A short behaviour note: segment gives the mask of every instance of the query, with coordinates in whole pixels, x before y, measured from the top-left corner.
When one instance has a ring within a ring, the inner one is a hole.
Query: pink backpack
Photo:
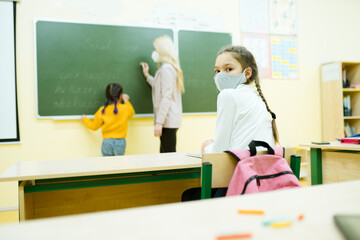
[[[277,147],[271,148],[266,142],[258,141],[252,141],[249,145],[249,150],[237,150],[225,151],[232,155],[238,162],[228,188],[226,196],[238,195],[252,193],[269,191],[288,188],[301,187],[299,180],[295,176],[287,162],[284,158],[284,149],[281,147]],[[268,149],[268,154],[260,155],[256,155],[256,146],[262,146]]]

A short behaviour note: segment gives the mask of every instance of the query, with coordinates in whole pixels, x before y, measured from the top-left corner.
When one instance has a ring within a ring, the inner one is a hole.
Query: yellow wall
[[[202,14],[202,17],[207,16],[223,27],[223,31],[232,32],[235,44],[239,42],[240,37],[239,26],[239,11],[238,0],[224,0],[220,1],[208,0],[189,1],[185,0],[135,0],[131,1],[116,0],[23,0],[17,6],[17,81],[19,117],[21,144],[0,145],[0,174],[17,161],[46,160],[100,156],[101,132],[89,132],[78,120],[67,120],[59,121],[36,119],[36,105],[34,49],[34,19],[59,20],[121,25],[132,24],[143,24],[159,6],[167,6],[179,14],[184,13],[191,8]],[[263,80],[261,84],[271,109],[277,114],[281,145],[296,145],[321,138],[320,90],[319,85],[319,65],[325,62],[338,60],[351,61],[360,61],[359,26],[360,0],[297,0],[298,16],[298,46],[299,80]],[[178,133],[178,151],[199,151],[202,141],[213,137],[216,120],[215,115],[201,116],[192,116],[184,115],[182,126]],[[159,148],[159,140],[153,136],[152,118],[137,118],[130,121],[129,125],[127,154],[157,153]],[[17,206],[17,182],[0,183],[0,208]]]

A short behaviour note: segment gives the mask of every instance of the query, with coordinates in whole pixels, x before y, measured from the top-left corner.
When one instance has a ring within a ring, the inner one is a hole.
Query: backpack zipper
[[[257,185],[258,186],[262,185],[260,183],[261,178],[262,179],[266,179],[273,178],[283,175],[288,174],[295,174],[291,171],[284,171],[276,174],[266,175],[261,176],[255,175],[249,178],[245,183],[243,190],[241,194],[242,195],[244,194],[248,185],[252,180],[256,179]]]

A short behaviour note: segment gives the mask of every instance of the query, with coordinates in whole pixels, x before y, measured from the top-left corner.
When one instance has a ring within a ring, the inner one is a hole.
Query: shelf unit
[[[354,128],[355,133],[360,133],[360,62],[333,62],[320,65],[321,79],[321,95],[322,117],[322,141],[334,141],[339,138],[345,137],[345,124],[347,124]],[[352,112],[350,116],[344,116],[344,107],[343,102],[345,97],[350,96],[351,101],[350,103]],[[346,72],[346,78],[349,80],[351,88],[343,88],[343,75],[344,69]]]

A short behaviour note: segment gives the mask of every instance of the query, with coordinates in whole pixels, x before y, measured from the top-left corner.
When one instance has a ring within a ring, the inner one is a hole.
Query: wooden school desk
[[[180,202],[182,193],[187,189],[200,186],[201,166],[201,159],[187,156],[183,153],[166,153],[162,154],[131,155],[112,157],[106,157],[41,161],[32,161],[16,162],[0,176],[0,181],[19,181],[19,206],[20,220],[57,216],[98,211],[118,209],[174,202]]]
[[[0,239],[24,239],[35,238],[40,240],[44,239],[61,240],[65,239],[72,240],[84,239],[88,240],[97,239],[194,239],[216,240],[216,236],[251,233],[251,240],[264,239],[285,240],[315,240],[322,239],[333,240],[344,239],[334,223],[333,218],[334,214],[360,214],[360,181],[329,184],[293,189],[282,190],[238,196],[169,204],[94,213],[31,221],[18,224],[0,225]],[[262,225],[264,221],[274,220],[282,218],[291,222],[291,226],[278,228]],[[245,209],[263,210],[265,215],[243,214],[236,213],[238,209]],[[304,217],[300,222],[297,218],[301,213]]]
[[[345,144],[338,142],[329,142],[331,143],[326,145],[310,144],[301,144],[300,147],[309,147],[310,149],[311,185],[335,182],[354,180],[360,179],[360,144]]]

